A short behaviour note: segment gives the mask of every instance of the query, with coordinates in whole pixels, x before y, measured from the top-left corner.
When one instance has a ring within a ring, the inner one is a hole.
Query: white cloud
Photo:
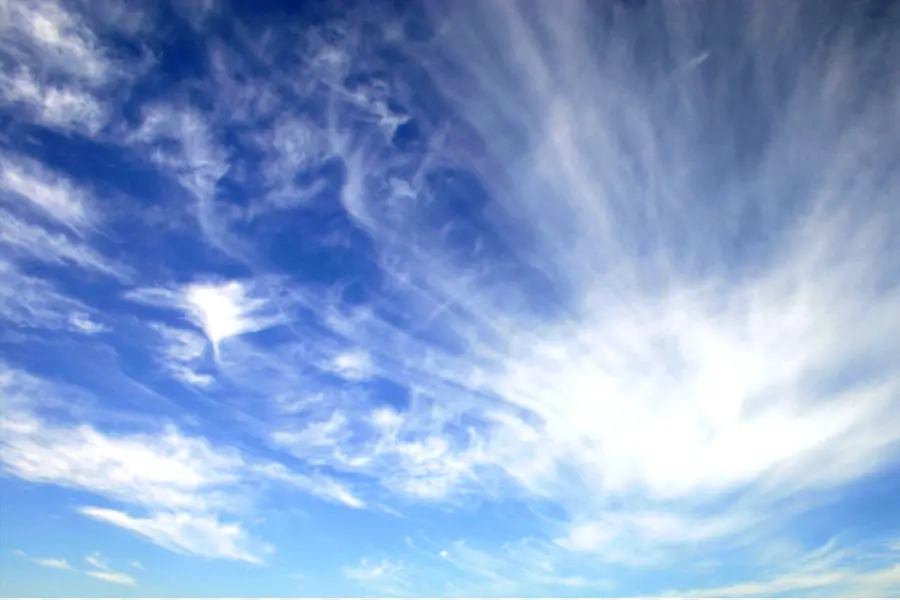
[[[202,388],[208,387],[214,383],[214,378],[210,373],[201,372],[203,357],[207,354],[208,343],[204,337],[193,331],[169,327],[161,325],[153,325],[155,329],[163,339],[164,345],[161,362],[173,377],[191,386]]]
[[[0,22],[4,23],[0,31],[0,48],[18,58],[84,81],[90,84],[100,84],[115,74],[115,68],[99,40],[88,24],[82,17],[61,4],[51,1],[44,1],[35,3],[4,3],[0,9]]]
[[[95,136],[115,114],[112,103],[122,96],[131,82],[153,62],[153,57],[141,49],[139,56],[117,52],[117,45],[108,43],[104,38],[110,33],[119,40],[141,36],[145,42],[152,34],[144,7],[132,7],[128,11],[86,3],[75,4],[48,0],[30,3],[5,2],[0,7],[0,58],[14,68],[0,76],[0,100],[15,111],[17,120],[33,123],[63,132]]]
[[[307,54],[269,86],[246,86],[239,111],[277,114],[279,86],[330,108],[324,124],[287,114],[254,140],[267,150],[260,199],[239,208],[217,201],[218,181],[235,166],[216,119],[239,110],[218,99],[211,115],[184,104],[144,106],[141,126],[126,140],[196,197],[195,213],[205,240],[258,273],[254,242],[231,228],[238,216],[269,218],[272,204],[289,211],[327,188],[324,180],[298,185],[297,170],[340,161],[344,215],[368,236],[381,295],[364,306],[344,304],[342,288],[299,287],[281,298],[262,280],[220,280],[132,292],[129,298],[181,310],[199,332],[164,327],[162,361],[172,375],[200,388],[213,382],[202,366],[208,341],[225,382],[293,407],[264,424],[272,444],[292,452],[304,467],[328,469],[335,479],[235,462],[220,469],[235,479],[211,480],[203,458],[167,478],[125,474],[127,458],[168,474],[173,455],[193,457],[200,441],[181,434],[180,443],[52,424],[34,418],[6,419],[15,436],[8,468],[22,477],[93,490],[147,510],[147,516],[93,507],[92,515],[184,552],[207,552],[224,526],[212,513],[245,477],[267,477],[352,508],[369,504],[339,478],[357,475],[407,499],[451,502],[465,495],[535,499],[555,503],[567,515],[554,534],[559,551],[630,565],[697,545],[709,548],[802,504],[811,492],[851,483],[897,459],[900,379],[889,360],[900,351],[900,261],[892,245],[900,224],[897,203],[898,78],[888,72],[877,92],[861,78],[893,45],[825,48],[794,11],[780,15],[751,4],[741,15],[702,15],[693,3],[678,3],[658,16],[677,48],[636,44],[627,27],[607,31],[584,2],[525,11],[513,3],[487,0],[442,8],[443,25],[427,45],[407,40],[398,26],[391,38],[446,103],[454,123],[436,126],[402,75],[350,85],[344,75],[379,63],[348,22],[330,36],[310,35]],[[37,9],[4,4],[3,51],[40,60],[90,87],[113,80],[117,67],[83,19],[50,2]],[[20,257],[114,274],[122,271],[91,247],[10,214],[0,215],[0,240]],[[11,97],[30,104],[45,123],[61,119],[60,106],[86,123],[94,118],[78,88],[50,86],[31,67],[11,77]],[[20,168],[3,184],[58,222],[76,220],[72,190]],[[4,315],[20,323],[57,323],[66,301],[22,304],[3,298]],[[813,589],[847,570],[778,575],[742,589]],[[296,340],[259,347],[239,338],[289,322]],[[408,151],[391,138],[400,122],[420,125],[422,143]],[[377,372],[403,389],[389,406],[367,388]],[[445,562],[475,566],[487,553],[463,545],[446,549]],[[366,581],[392,571],[378,561],[348,570]],[[516,571],[504,562],[480,573],[487,580],[514,581]],[[345,116],[381,128],[373,136],[344,130]],[[753,72],[753,85],[739,102],[724,92],[746,84],[731,77]],[[359,383],[353,386],[318,382],[316,368]],[[43,464],[63,453],[80,457],[54,470]],[[560,586],[585,584],[575,573],[553,574]],[[696,38],[694,27],[722,31],[721,41]],[[266,61],[268,34],[254,60]]]
[[[320,127],[330,143],[320,152],[317,132],[298,127],[296,154],[313,163],[321,152],[344,161],[342,200],[346,212],[370,238],[387,293],[363,308],[314,298],[306,303],[334,335],[379,358],[378,367],[411,393],[408,407],[377,414],[378,397],[348,409],[326,392],[310,410],[314,419],[273,423],[272,442],[301,458],[374,478],[389,490],[419,499],[451,501],[461,494],[528,496],[558,502],[571,517],[558,539],[572,548],[612,554],[624,538],[633,558],[652,548],[715,544],[782,513],[815,491],[851,483],[897,459],[900,379],[885,359],[900,352],[898,257],[891,244],[898,231],[896,147],[896,74],[880,96],[857,78],[878,48],[827,50],[800,57],[797,44],[819,47],[803,24],[754,6],[734,21],[698,14],[685,2],[659,18],[676,32],[687,22],[735,29],[728,46],[697,42],[685,29],[684,47],[660,49],[659,61],[673,60],[672,76],[650,79],[625,32],[605,30],[609,52],[596,53],[596,15],[579,2],[527,15],[512,3],[488,2],[448,8],[440,33],[429,44],[406,47],[482,145],[479,157],[435,134],[420,152],[402,152],[370,135],[360,143],[336,121]],[[358,46],[350,25],[345,39],[310,49],[303,86],[321,82],[330,101],[356,116],[354,92],[330,75],[376,59]],[[787,91],[766,78],[742,100],[711,99],[700,79],[734,87],[737,56],[769,74],[775,61],[797,76]],[[433,163],[467,169],[491,200],[475,201],[480,190],[428,181]],[[763,142],[732,126],[735,114],[780,115]],[[407,99],[402,85],[377,81],[399,103]],[[610,506],[635,505],[635,511],[604,520]],[[716,503],[740,489],[742,501]],[[779,30],[778,43],[760,41]]]
[[[317,497],[327,501],[345,505],[351,508],[363,508],[367,505],[363,500],[353,493],[351,489],[331,478],[322,475],[310,476],[289,471],[283,464],[275,463],[270,463],[255,466],[252,470],[270,480],[285,483],[303,490]]]
[[[7,103],[24,106],[24,118],[53,129],[80,131],[89,136],[95,135],[108,121],[108,109],[92,94],[74,87],[63,87],[43,84],[37,80],[29,69],[21,69],[13,75],[0,75],[0,81],[3,85],[2,97]]]
[[[93,553],[85,557],[85,561],[90,565],[96,569],[104,571],[109,571],[111,570],[98,553]]]
[[[124,573],[109,571],[87,571],[86,574],[91,577],[111,583],[128,586],[135,586],[137,581],[131,576]]]
[[[187,435],[172,424],[155,431],[104,432],[91,425],[51,421],[42,415],[44,407],[75,410],[74,402],[58,403],[66,395],[60,387],[4,366],[0,371],[0,400],[3,410],[0,419],[0,465],[5,473],[32,482],[75,488],[127,505],[127,510],[90,506],[79,509],[85,516],[127,529],[163,547],[181,553],[259,563],[271,548],[245,531],[240,519],[258,498],[262,482],[282,483],[330,502],[354,508],[363,508],[366,504],[344,484],[326,476],[293,473],[281,464],[260,461],[229,447],[217,447],[202,437]],[[90,555],[85,559],[98,570],[108,568],[98,555]],[[232,515],[230,520],[221,518],[222,513]]]
[[[45,216],[77,233],[82,232],[96,223],[97,216],[91,205],[89,194],[67,178],[48,169],[34,160],[7,154],[2,155],[3,164],[0,168],[0,189],[8,195],[7,200],[14,199],[24,203],[43,216]]]
[[[370,356],[367,352],[356,350],[341,353],[334,357],[325,367],[346,379],[354,381],[359,381],[369,379],[374,373],[374,365]]]
[[[130,291],[125,296],[133,301],[183,310],[196,326],[202,330],[218,356],[222,342],[228,339],[269,328],[282,322],[283,318],[272,303],[266,296],[259,283],[233,280],[224,282],[192,283],[178,289],[149,288]]]
[[[72,239],[62,232],[53,232],[22,220],[5,210],[0,210],[0,241],[11,250],[23,257],[51,264],[72,265],[114,277],[121,280],[127,280],[131,273],[128,268],[104,257],[88,245]]]
[[[595,559],[582,560],[582,556],[572,555],[553,544],[530,538],[491,547],[477,547],[463,540],[456,540],[439,549],[431,547],[421,547],[410,540],[407,545],[419,554],[421,560],[411,563],[407,570],[407,579],[410,587],[422,582],[446,580],[453,582],[454,596],[474,596],[478,593],[506,597],[522,594],[529,595],[559,593],[560,589],[580,588],[585,595],[607,594],[612,582],[608,577],[609,565]],[[422,540],[428,546],[432,543]]]
[[[134,560],[136,561],[132,561],[128,564],[134,568],[140,570],[144,570],[144,568],[141,562]]]
[[[95,335],[109,330],[105,325],[95,322],[86,313],[73,313],[68,316],[68,321],[71,327],[80,332],[90,335]]]
[[[246,285],[238,281],[232,281],[221,284],[191,284],[185,290],[185,299],[191,311],[192,316],[203,330],[217,352],[221,342],[229,338],[262,330],[278,323],[280,318],[271,305],[264,297],[254,295]]]
[[[95,320],[95,311],[78,300],[64,294],[48,281],[25,274],[13,263],[0,259],[0,317],[19,326],[58,330],[68,330],[87,335],[94,335],[106,331],[107,327]]]
[[[371,561],[364,557],[357,566],[345,568],[345,574],[348,578],[360,581],[390,579],[394,579],[400,576],[404,568],[403,564],[398,562],[392,562],[387,560]]]
[[[779,564],[765,576],[742,582],[720,586],[668,592],[664,595],[685,597],[712,596],[727,597],[778,596],[802,594],[829,595],[848,597],[880,596],[896,594],[900,589],[900,562],[880,560],[873,562],[866,548],[840,547],[833,541],[804,555],[793,557],[789,564]]]
[[[95,507],[81,507],[80,512],[88,517],[114,525],[130,531],[168,549],[178,552],[213,558],[221,558],[256,563],[262,562],[262,556],[269,550],[264,546],[253,547],[256,545],[238,522],[221,522],[216,516],[169,512],[158,512],[145,517],[134,517],[122,511]]]
[[[230,504],[228,486],[237,482],[242,461],[234,452],[220,452],[201,439],[187,437],[172,426],[156,434],[105,434],[88,425],[61,426],[39,421],[27,426],[16,427],[17,421],[3,423],[3,428],[9,432],[4,441],[3,465],[7,472],[26,480],[80,488],[118,500],[147,507],[199,511],[225,507]]]
[[[42,558],[32,558],[32,562],[45,567],[67,570],[71,570],[71,566],[66,559]]]
[[[642,566],[677,556],[680,548],[687,545],[696,545],[711,542],[717,542],[745,531],[754,524],[754,516],[727,515],[691,516],[675,512],[671,513],[631,511],[610,511],[597,521],[571,525],[565,536],[554,540],[556,544],[570,551],[590,553],[601,558],[609,564],[620,564],[630,566]]]
[[[72,568],[66,559],[50,558],[42,558],[29,556],[26,552],[16,549],[11,552],[38,565],[50,568],[65,570],[71,570]]]

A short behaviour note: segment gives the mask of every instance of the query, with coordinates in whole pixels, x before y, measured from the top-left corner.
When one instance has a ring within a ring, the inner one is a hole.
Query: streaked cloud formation
[[[457,595],[602,594],[759,595],[795,594],[882,595],[898,592],[897,513],[884,507],[900,450],[900,252],[900,142],[900,37],[888,26],[897,11],[874,2],[797,2],[788,7],[707,2],[430,2],[400,10],[387,3],[255,11],[225,2],[159,4],[126,10],[91,2],[0,2],[0,269],[2,468],[11,480],[71,493],[58,509],[79,524],[122,533],[124,542],[177,560],[218,559],[233,566],[304,574],[305,593],[339,577],[349,594]],[[140,590],[141,582],[89,553],[87,576]],[[155,553],[139,557],[150,573],[166,571]],[[34,563],[64,569],[65,558]]]

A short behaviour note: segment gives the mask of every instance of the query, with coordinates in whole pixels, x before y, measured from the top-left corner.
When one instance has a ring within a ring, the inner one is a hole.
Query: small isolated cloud
[[[106,571],[87,571],[86,574],[91,577],[111,583],[127,586],[135,586],[136,582],[134,578],[127,574],[118,572]]]
[[[36,564],[46,567],[67,570],[73,569],[66,559],[42,558],[32,558],[31,560]]]

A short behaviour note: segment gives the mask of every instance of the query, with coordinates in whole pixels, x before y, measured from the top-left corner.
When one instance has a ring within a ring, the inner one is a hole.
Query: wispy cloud
[[[895,556],[893,562],[881,560],[874,564],[864,562],[871,550],[854,548],[840,548],[831,543],[811,551],[805,556],[796,557],[789,569],[783,565],[768,577],[718,587],[698,588],[682,591],[669,592],[665,594],[684,597],[713,596],[727,597],[772,596],[806,593],[855,597],[888,595],[897,593],[900,588],[900,564]]]
[[[71,570],[71,566],[66,559],[42,558],[33,558],[32,561],[36,564],[46,567],[67,570]]]
[[[561,10],[537,9],[537,16],[505,2],[441,9],[443,27],[426,46],[394,41],[414,54],[456,116],[471,124],[489,160],[458,161],[454,138],[429,134],[428,117],[407,101],[421,146],[365,135],[359,140],[340,122],[344,111],[361,120],[378,111],[378,93],[387,87],[402,105],[403,88],[385,80],[346,84],[337,75],[374,59],[348,22],[345,35],[309,45],[304,93],[320,93],[337,107],[321,134],[303,129],[298,142],[304,161],[338,160],[344,167],[340,200],[346,213],[370,238],[384,293],[368,306],[309,304],[322,324],[389,366],[378,371],[411,391],[409,406],[346,410],[336,404],[320,407],[316,423],[273,425],[273,443],[346,472],[374,477],[392,492],[434,501],[487,492],[550,498],[564,506],[572,519],[557,539],[573,551],[610,552],[626,537],[638,549],[718,542],[761,520],[776,518],[775,503],[855,480],[891,460],[899,435],[885,424],[897,417],[900,383],[883,358],[896,350],[897,261],[888,244],[899,220],[890,192],[898,185],[888,158],[897,152],[883,131],[895,129],[883,97],[868,97],[852,82],[866,52],[844,54],[846,46],[800,58],[794,44],[815,44],[796,14],[785,21],[756,5],[746,8],[754,30],[734,29],[727,48],[691,36],[682,19],[701,19],[710,28],[728,24],[686,2],[659,14],[663,28],[684,32],[686,42],[658,60],[672,67],[664,77],[627,51],[634,31],[606,26],[581,2]],[[763,73],[780,60],[798,77],[785,91],[761,75],[752,97],[706,97],[699,91],[706,80],[735,87],[737,51]],[[729,123],[739,114],[762,121],[769,110],[782,115],[761,141]],[[762,44],[763,32],[792,27],[792,43]],[[611,505],[624,502],[640,507],[603,521]],[[600,26],[609,49],[600,56],[591,49]],[[710,507],[740,489],[742,501]],[[503,23],[502,43],[496,30],[472,23]]]
[[[345,577],[358,583],[367,589],[376,590],[382,593],[394,595],[408,595],[404,590],[408,590],[409,585],[405,574],[406,566],[399,562],[393,562],[385,559],[375,560],[363,557],[358,565],[344,568]]]
[[[116,571],[110,567],[97,552],[86,556],[85,560],[94,570],[86,571],[86,574],[91,577],[112,583],[128,586],[135,586],[137,582],[133,577],[125,573]]]
[[[77,88],[46,84],[39,81],[29,69],[23,68],[11,75],[0,75],[0,79],[3,83],[2,100],[13,107],[21,106],[20,114],[26,119],[54,129],[66,131],[71,130],[80,131],[89,136],[95,135],[105,124],[108,119],[108,108],[99,102],[97,98],[89,93]]]
[[[0,97],[0,102],[13,110],[19,119],[65,132],[75,132],[94,137],[107,123],[115,109],[111,101],[120,97],[130,81],[145,70],[149,63],[147,55],[124,55],[105,39],[109,34],[127,39],[139,33],[146,33],[146,15],[142,9],[125,12],[117,10],[94,10],[92,6],[76,6],[51,0],[28,4],[5,3],[0,9],[3,24],[0,28],[0,59],[16,67],[6,70],[0,78],[4,85]]]
[[[78,233],[93,225],[96,218],[88,193],[60,174],[51,172],[36,161],[7,154],[2,156],[4,164],[0,169],[0,188],[4,194],[29,204],[40,213]]]
[[[27,553],[21,550],[13,550],[13,553],[38,565],[51,568],[66,570],[70,570],[73,568],[66,559],[50,558],[42,558],[29,556]]]
[[[900,446],[900,376],[891,359],[900,352],[900,257],[897,253],[900,138],[898,41],[856,10],[798,1],[782,12],[756,2],[718,8],[699,2],[521,4],[500,0],[430,3],[415,16],[380,5],[290,27],[234,22],[227,37],[209,24],[234,18],[226,2],[176,3],[173,8],[200,55],[196,74],[118,103],[151,60],[156,25],[150,13],[44,1],[0,4],[0,48],[2,108],[27,130],[48,128],[106,152],[98,164],[137,165],[151,183],[180,189],[181,211],[196,221],[152,242],[160,257],[141,255],[145,222],[115,232],[103,196],[39,159],[31,137],[21,136],[31,155],[6,152],[0,168],[0,318],[19,327],[116,337],[115,322],[93,305],[130,310],[149,363],[217,406],[213,419],[240,430],[240,444],[205,437],[182,427],[119,428],[44,409],[36,398],[54,398],[59,386],[3,371],[4,471],[25,480],[87,491],[98,497],[80,512],[179,553],[262,562],[268,545],[253,538],[245,515],[274,486],[360,511],[401,501],[424,506],[511,501],[552,506],[553,518],[535,519],[533,539],[494,543],[449,541],[418,558],[368,559],[343,571],[348,579],[410,591],[423,573],[452,575],[455,591],[530,592],[524,586],[599,590],[609,581],[592,567],[645,568],[746,550],[822,498],[821,492],[849,486],[897,461]],[[832,589],[890,590],[896,568],[882,561],[864,567],[832,558],[834,565],[749,574],[744,582],[688,592],[751,595]],[[86,295],[69,277],[91,275],[116,289]],[[156,190],[137,203],[163,204]]]
[[[365,504],[346,486],[327,477],[293,473],[283,465],[255,459],[229,447],[218,447],[201,437],[188,435],[173,425],[154,431],[104,432],[91,425],[48,419],[41,409],[63,393],[56,385],[5,367],[0,373],[0,393],[5,411],[0,427],[4,433],[0,458],[4,471],[25,480],[83,490],[129,506],[127,511],[96,506],[80,507],[79,512],[88,517],[126,529],[159,545],[181,553],[259,563],[270,548],[244,530],[240,518],[259,495],[254,491],[260,482],[280,483],[287,489],[298,489],[331,502],[358,508]],[[100,558],[92,555],[86,560],[101,570]]]
[[[88,517],[114,525],[133,532],[159,545],[177,552],[215,558],[222,558],[257,563],[262,561],[260,554],[264,553],[265,547],[250,548],[255,545],[239,523],[220,522],[215,516],[199,514],[158,512],[148,517],[134,517],[122,511],[93,507],[83,507],[78,510]]]
[[[108,571],[89,571],[85,573],[91,577],[111,583],[128,586],[135,586],[136,582],[134,578],[127,574],[118,572]]]
[[[100,334],[108,328],[101,323],[95,311],[78,300],[63,293],[51,283],[43,279],[26,275],[13,263],[0,260],[0,280],[3,284],[0,294],[0,317],[19,326],[55,330],[67,330],[88,335]]]

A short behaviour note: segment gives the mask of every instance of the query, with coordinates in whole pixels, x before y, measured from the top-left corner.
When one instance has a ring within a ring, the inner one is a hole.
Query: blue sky
[[[197,1],[121,3],[0,0],[0,593],[21,596],[685,596],[900,595],[900,118],[899,17],[883,2],[600,2],[475,1],[302,3]]]

